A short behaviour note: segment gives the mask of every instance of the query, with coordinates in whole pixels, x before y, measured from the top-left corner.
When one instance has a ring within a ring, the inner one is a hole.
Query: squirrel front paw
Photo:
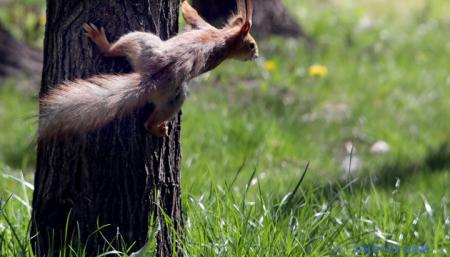
[[[109,51],[111,46],[106,36],[105,31],[103,28],[96,28],[98,27],[91,23],[86,23],[82,25],[82,26],[85,32],[86,37],[87,37],[93,41],[99,48],[102,53],[107,54],[108,54]]]
[[[168,129],[167,122],[164,122],[158,125],[154,126],[153,126],[147,123],[144,124],[145,129],[151,134],[154,136],[161,138],[163,137],[167,137],[168,135]]]

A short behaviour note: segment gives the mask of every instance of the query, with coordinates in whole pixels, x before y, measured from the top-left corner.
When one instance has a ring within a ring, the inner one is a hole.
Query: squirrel
[[[116,119],[124,116],[144,106],[148,103],[152,103],[156,107],[145,122],[144,127],[151,134],[157,137],[163,137],[168,135],[167,123],[174,115],[178,113],[187,95],[187,82],[203,73],[213,69],[227,59],[234,59],[245,61],[256,59],[258,55],[258,47],[256,41],[250,34],[252,24],[253,4],[252,0],[237,0],[237,14],[230,17],[224,27],[219,29],[206,22],[186,0],[182,0],[181,7],[182,16],[186,22],[186,31],[164,41],[154,34],[147,32],[131,32],[122,36],[112,44],[108,41],[104,28],[98,28],[93,24],[83,24],[83,28],[87,37],[94,42],[104,56],[113,57],[127,57],[132,66],[134,72],[129,74],[115,75],[99,75],[84,79],[63,82],[40,99],[40,121],[38,135],[39,140],[89,132],[102,127]]]

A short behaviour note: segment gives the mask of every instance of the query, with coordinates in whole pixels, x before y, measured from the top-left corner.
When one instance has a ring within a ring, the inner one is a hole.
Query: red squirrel
[[[39,140],[89,132],[102,127],[114,120],[142,107],[149,103],[154,104],[155,108],[146,121],[144,125],[147,131],[153,135],[159,137],[167,136],[168,130],[167,121],[179,112],[187,94],[187,82],[197,76],[213,69],[227,59],[235,59],[245,61],[254,59],[258,57],[258,48],[255,40],[250,34],[252,23],[253,4],[251,0],[237,0],[237,14],[232,16],[224,27],[219,29],[211,25],[201,18],[195,9],[190,6],[187,1],[183,0],[181,7],[182,14],[186,23],[186,31],[165,41],[161,40],[158,36],[148,32],[132,32],[122,36],[115,42],[111,44],[106,37],[105,30],[92,24],[84,24],[83,28],[87,37],[93,41],[105,56],[116,57],[122,56],[127,57],[134,69],[134,73],[117,75],[98,75],[90,78],[64,82],[52,90],[40,100],[41,115],[40,113]]]

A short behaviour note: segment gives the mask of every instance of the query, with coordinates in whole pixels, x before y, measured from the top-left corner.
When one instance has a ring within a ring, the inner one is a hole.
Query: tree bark
[[[260,38],[264,38],[270,35],[275,35],[298,38],[301,37],[311,42],[311,39],[289,14],[286,8],[280,0],[254,0],[253,34]],[[236,13],[236,1],[222,0],[193,0],[193,7],[198,10],[201,16],[205,18],[209,22],[211,22],[217,25],[226,21],[226,20],[232,13]]]
[[[171,122],[169,138],[156,139],[145,132],[143,123],[154,107],[150,104],[144,108],[97,131],[84,135],[64,139],[38,142],[31,232],[32,246],[38,257],[54,253],[71,243],[79,242],[86,245],[87,256],[91,256],[103,250],[103,246],[108,242],[120,249],[124,249],[122,242],[136,250],[142,247],[146,242],[150,226],[158,229],[157,238],[157,256],[172,256],[172,249],[178,249],[175,238],[181,231],[180,172],[180,116]],[[125,59],[102,57],[99,51],[83,34],[81,27],[83,23],[90,22],[105,28],[108,37],[112,41],[129,31],[137,30],[154,32],[165,39],[175,34],[178,29],[178,0],[91,1],[87,0],[47,0],[47,20],[44,47],[44,64],[40,96],[45,95],[49,90],[65,80],[88,77],[100,73],[123,73],[131,71],[131,67]],[[168,225],[165,220],[165,214],[170,218],[172,225]],[[150,216],[154,217],[155,222],[151,223]],[[96,232],[104,224],[108,226]],[[116,237],[119,232],[121,238]]]
[[[0,77],[10,76],[24,78],[28,79],[28,83],[18,83],[21,85],[25,85],[27,89],[37,93],[38,84],[41,79],[43,56],[42,51],[31,47],[22,42],[21,42],[16,39],[0,24]]]

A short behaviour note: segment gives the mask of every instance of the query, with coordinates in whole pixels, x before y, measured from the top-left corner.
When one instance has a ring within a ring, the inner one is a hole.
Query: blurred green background
[[[323,204],[329,202],[328,189],[358,178],[351,192],[343,191],[339,202],[351,209],[360,209],[359,216],[339,211],[333,218],[350,221],[353,230],[336,232],[336,238],[355,238],[356,234],[367,232],[369,243],[389,240],[410,245],[426,244],[439,255],[449,251],[450,237],[449,218],[450,144],[450,2],[446,0],[419,0],[397,1],[375,0],[348,1],[328,0],[284,0],[290,11],[314,40],[314,46],[301,40],[274,37],[260,42],[261,58],[255,63],[228,62],[192,82],[191,94],[183,108],[182,138],[183,152],[182,178],[187,220],[200,223],[204,221],[192,204],[202,202],[208,212],[216,212],[218,197],[223,193],[225,199],[234,199],[245,188],[251,187],[248,198],[276,202],[292,189],[309,161],[309,170],[302,187],[307,198],[314,199],[311,209],[289,214],[305,224],[307,215],[314,216]],[[37,114],[37,97],[17,88],[18,81],[12,78],[3,78],[0,85],[0,174],[18,176],[23,171],[27,180],[32,181],[35,156],[35,141],[36,122],[32,117]],[[42,47],[45,18],[45,7],[43,1],[34,0],[0,1],[0,22],[17,38],[35,47]],[[202,230],[215,231],[223,220],[213,220],[187,234],[192,256],[203,252],[197,244],[208,240],[194,233]],[[5,200],[13,191],[21,195],[21,186],[8,177],[0,178],[0,194]],[[292,230],[292,224],[261,227],[260,233]],[[221,192],[231,182],[242,165],[242,171],[233,185],[235,192]],[[270,241],[285,250],[289,241],[274,241],[267,235],[267,247]],[[323,245],[312,244],[318,252],[310,252],[309,256],[321,256]],[[379,225],[369,232],[362,218]],[[231,210],[218,213],[229,219],[236,218]],[[224,209],[236,203],[226,200],[219,205]],[[281,252],[267,248],[274,256],[288,256]],[[229,256],[241,256],[240,248],[236,247]],[[323,233],[334,232],[331,227],[324,224]],[[297,244],[307,250],[301,240],[293,240],[291,244]],[[249,246],[255,243],[248,238],[241,234]],[[210,199],[202,200],[206,192],[211,192]],[[343,252],[343,256],[352,256],[353,251]],[[258,172],[249,180],[255,166]],[[212,184],[220,193],[212,193]]]

